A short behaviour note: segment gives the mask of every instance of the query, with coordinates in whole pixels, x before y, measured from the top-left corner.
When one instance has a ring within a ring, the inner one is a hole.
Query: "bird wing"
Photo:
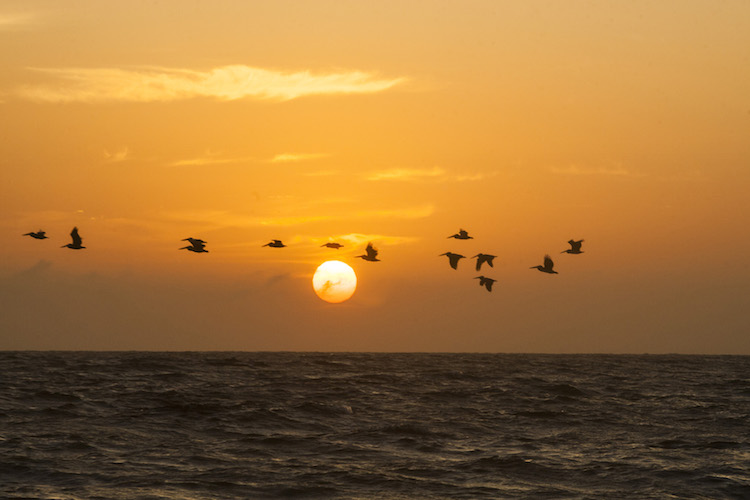
[[[205,246],[205,242],[204,241],[195,239],[197,240],[191,240],[192,246],[197,250],[203,250]]]
[[[570,243],[573,250],[576,251],[580,251],[580,249],[582,245],[583,240],[575,241],[574,240],[570,240],[569,243]]]
[[[549,255],[545,255],[544,260],[544,268],[550,270],[552,270],[554,263]]]
[[[186,238],[181,241],[188,241],[194,246],[201,245],[199,246],[204,246],[207,242],[201,239],[194,238],[190,237],[191,238]]]
[[[73,245],[78,246],[82,245],[82,239],[79,234],[78,231],[77,227],[74,227],[70,234],[72,239]]]
[[[375,258],[379,252],[373,247],[372,243],[368,243],[366,250],[367,256],[371,258]]]
[[[450,264],[453,269],[457,269],[457,266],[460,259],[465,257],[463,255],[451,253],[448,253]]]

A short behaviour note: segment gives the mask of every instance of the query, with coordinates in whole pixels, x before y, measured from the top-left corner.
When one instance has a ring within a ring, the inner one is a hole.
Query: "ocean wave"
[[[457,498],[750,498],[750,439],[748,435],[750,358],[689,356],[593,356],[423,354],[233,353],[20,353],[0,353],[0,498],[82,499],[97,498],[203,499],[266,498],[452,499]]]

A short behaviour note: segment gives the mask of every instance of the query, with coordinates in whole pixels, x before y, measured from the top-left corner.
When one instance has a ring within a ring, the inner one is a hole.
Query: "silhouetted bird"
[[[77,227],[74,227],[70,234],[73,242],[62,246],[61,249],[66,247],[72,249],[82,249],[87,247],[82,246],[82,239],[79,234]]]
[[[482,264],[486,262],[490,267],[494,267],[493,264],[493,259],[497,256],[493,255],[479,253],[471,258],[477,258],[476,269],[478,272],[480,269]]]
[[[545,255],[544,260],[544,265],[533,266],[529,269],[537,269],[542,272],[553,274],[559,274],[553,270],[554,263],[553,262],[549,255]]]
[[[357,256],[356,257],[367,261],[371,261],[375,262],[380,260],[377,258],[378,252],[373,246],[372,243],[368,243],[366,250],[366,254]]]
[[[460,259],[465,258],[463,255],[458,254],[450,252],[447,252],[442,254],[438,255],[440,256],[447,256],[449,260],[450,265],[453,269],[457,269],[457,266]]]
[[[285,246],[281,240],[272,240],[272,241],[264,245],[262,245],[263,247],[267,246],[275,248],[280,248],[285,247]]]
[[[201,239],[193,238],[186,238],[181,240],[182,241],[189,241],[191,245],[195,246],[199,246],[204,247],[207,243],[207,242]]]
[[[495,281],[497,280],[483,276],[479,276],[474,278],[475,279],[479,279],[479,285],[484,287],[490,292],[492,291],[492,287]]]
[[[344,246],[342,244],[334,242],[329,242],[322,245],[320,246],[322,247],[326,247],[336,249],[338,249]]]
[[[571,245],[571,248],[566,250],[560,253],[579,254],[584,253],[581,250],[582,242],[585,240],[572,240],[572,239],[567,242]]]
[[[190,238],[186,238],[181,241],[188,241],[192,244],[189,246],[179,248],[181,249],[185,249],[192,252],[201,253],[208,253],[208,250],[205,249],[206,242],[202,239]]]
[[[458,233],[455,234],[448,237],[449,238],[461,239],[464,240],[469,239],[473,239],[473,237],[468,235],[468,232],[462,229],[460,229]]]
[[[48,238],[46,235],[45,231],[41,230],[38,230],[40,231],[26,233],[23,235],[31,236],[32,238],[39,239],[44,239]]]

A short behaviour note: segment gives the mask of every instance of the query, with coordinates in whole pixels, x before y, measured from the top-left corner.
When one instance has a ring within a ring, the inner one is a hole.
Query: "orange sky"
[[[0,349],[90,349],[750,353],[750,275],[748,230],[750,171],[750,4],[744,1],[574,2],[509,1],[123,2],[5,1],[0,4],[0,167]],[[344,260],[356,270],[359,286],[351,300],[333,306],[318,299],[309,284],[317,265],[328,259]],[[496,254],[495,267],[481,273],[497,280],[492,294],[479,287],[472,261],[463,260],[455,272],[440,253]],[[208,240],[208,255],[179,251],[186,236]],[[530,270],[548,252],[555,259],[558,276]],[[79,226],[86,250],[62,249],[73,226]],[[379,247],[381,262],[357,260],[369,240]],[[570,238],[585,239],[583,255],[560,254]],[[446,239],[460,228],[469,230],[473,241]],[[51,238],[39,242],[21,234],[45,229]],[[339,251],[319,247],[330,239],[347,245]],[[273,238],[284,240],[286,249],[261,247]]]

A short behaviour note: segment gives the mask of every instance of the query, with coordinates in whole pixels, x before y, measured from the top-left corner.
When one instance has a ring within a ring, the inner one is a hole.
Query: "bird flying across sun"
[[[189,241],[191,245],[179,248],[181,249],[185,249],[192,252],[199,253],[208,253],[208,250],[204,249],[207,242],[201,239],[191,238],[186,238],[181,241]]]
[[[447,256],[449,260],[450,265],[454,270],[457,269],[457,266],[460,259],[465,258],[463,255],[458,254],[450,252],[447,252],[442,254],[438,255],[440,256]]]
[[[567,242],[570,244],[571,248],[566,250],[560,253],[579,254],[584,253],[581,249],[582,244],[584,240],[572,240],[572,239]]]
[[[341,244],[336,242],[329,242],[322,245],[320,246],[334,249],[339,249],[343,247],[344,245]]]
[[[267,246],[275,248],[282,248],[287,246],[280,240],[275,239],[270,242],[266,244],[262,245],[263,247]]]
[[[45,231],[41,230],[38,230],[40,231],[26,233],[23,235],[30,236],[35,239],[44,239],[48,238]]]
[[[448,238],[452,238],[464,240],[469,239],[473,239],[473,237],[468,235],[468,232],[463,229],[460,229],[458,233],[455,234],[448,237]]]
[[[71,232],[70,235],[72,239],[72,242],[62,246],[61,249],[66,247],[74,250],[86,248],[87,247],[82,246],[82,239],[79,234],[77,227],[74,227]]]
[[[484,287],[490,292],[492,291],[492,287],[495,281],[497,280],[483,276],[479,276],[474,278],[475,279],[479,279],[479,285]]]
[[[538,269],[539,271],[551,274],[559,274],[553,270],[554,263],[549,255],[545,255],[544,260],[544,265],[533,266],[529,269]]]
[[[479,271],[483,263],[487,263],[490,267],[494,267],[493,264],[493,259],[497,256],[493,255],[480,253],[471,258],[477,258],[476,266],[476,270]]]
[[[380,260],[377,258],[378,250],[374,248],[371,242],[366,246],[366,254],[356,256],[356,258],[362,258],[363,260],[375,262]]]

